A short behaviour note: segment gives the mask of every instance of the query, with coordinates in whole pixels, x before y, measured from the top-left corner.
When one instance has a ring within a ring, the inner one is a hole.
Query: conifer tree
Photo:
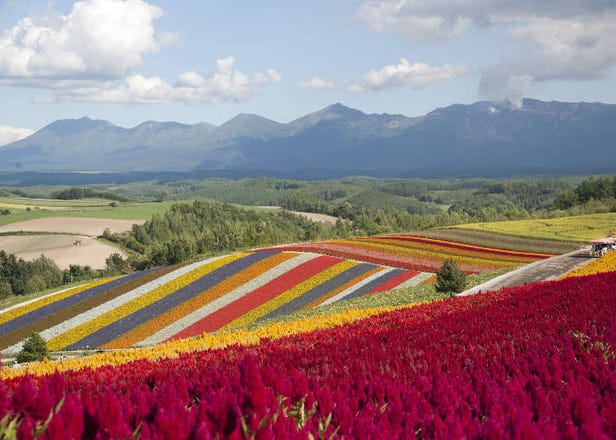
[[[28,362],[35,361],[42,361],[47,357],[48,353],[46,342],[39,334],[35,332],[24,342],[23,349],[18,355],[16,359],[18,363]]]
[[[437,292],[448,293],[452,298],[455,294],[463,291],[467,283],[466,274],[460,270],[454,259],[448,259],[443,262],[441,269],[436,271],[437,280],[435,288]]]

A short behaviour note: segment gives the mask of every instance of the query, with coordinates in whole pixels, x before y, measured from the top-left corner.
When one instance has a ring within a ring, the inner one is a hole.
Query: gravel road
[[[514,271],[507,273],[460,293],[458,296],[463,296],[476,294],[482,292],[498,290],[504,287],[512,287],[524,285],[524,284],[557,279],[574,268],[587,264],[594,259],[588,255],[588,250],[582,249],[572,252],[532,263]]]

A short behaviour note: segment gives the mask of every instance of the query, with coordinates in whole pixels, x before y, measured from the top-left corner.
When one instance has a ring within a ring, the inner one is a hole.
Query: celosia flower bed
[[[45,339],[50,350],[97,348],[128,348],[134,345],[149,345],[215,331],[221,328],[231,328],[290,313],[303,308],[315,307],[326,301],[338,300],[348,296],[357,296],[412,283],[413,278],[424,274],[317,254],[270,251],[239,253],[205,260],[179,267],[167,267],[131,275],[123,278],[99,282],[73,289],[0,313],[0,348],[9,354],[20,351],[24,339],[36,330]],[[367,285],[365,275],[369,273],[373,276]]]
[[[479,273],[533,262],[553,256],[549,254],[527,252],[508,250],[408,235],[391,235],[320,242],[279,246],[274,249],[302,252],[311,252],[413,270],[432,272],[440,268],[445,259],[454,258],[461,269],[467,273]]]
[[[105,367],[40,377],[30,376],[7,380],[0,384],[0,416],[23,417],[19,435],[27,439],[34,425],[45,420],[59,401],[63,402],[44,433],[42,438],[126,438],[136,433],[142,438],[367,438],[581,438],[608,439],[616,436],[616,272],[549,282],[470,297],[457,298],[382,314],[342,327],[268,341],[255,346],[231,346],[223,350],[199,351],[157,361],[142,360],[116,367]]]

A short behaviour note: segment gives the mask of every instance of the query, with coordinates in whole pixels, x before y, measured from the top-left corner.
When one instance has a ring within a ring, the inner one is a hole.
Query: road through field
[[[566,273],[577,267],[587,264],[594,260],[589,255],[587,250],[577,250],[572,252],[532,263],[516,270],[507,273],[460,293],[458,296],[464,296],[476,294],[481,292],[494,291],[506,287],[511,287],[520,286],[525,284],[557,279]]]

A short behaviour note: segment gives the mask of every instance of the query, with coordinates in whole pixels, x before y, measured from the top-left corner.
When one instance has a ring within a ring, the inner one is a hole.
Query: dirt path
[[[594,259],[588,255],[588,250],[577,250],[572,252],[547,259],[538,261],[511,272],[502,275],[498,277],[460,293],[459,296],[473,295],[482,292],[498,290],[504,287],[511,287],[520,286],[525,284],[556,279],[573,269],[586,264]]]

